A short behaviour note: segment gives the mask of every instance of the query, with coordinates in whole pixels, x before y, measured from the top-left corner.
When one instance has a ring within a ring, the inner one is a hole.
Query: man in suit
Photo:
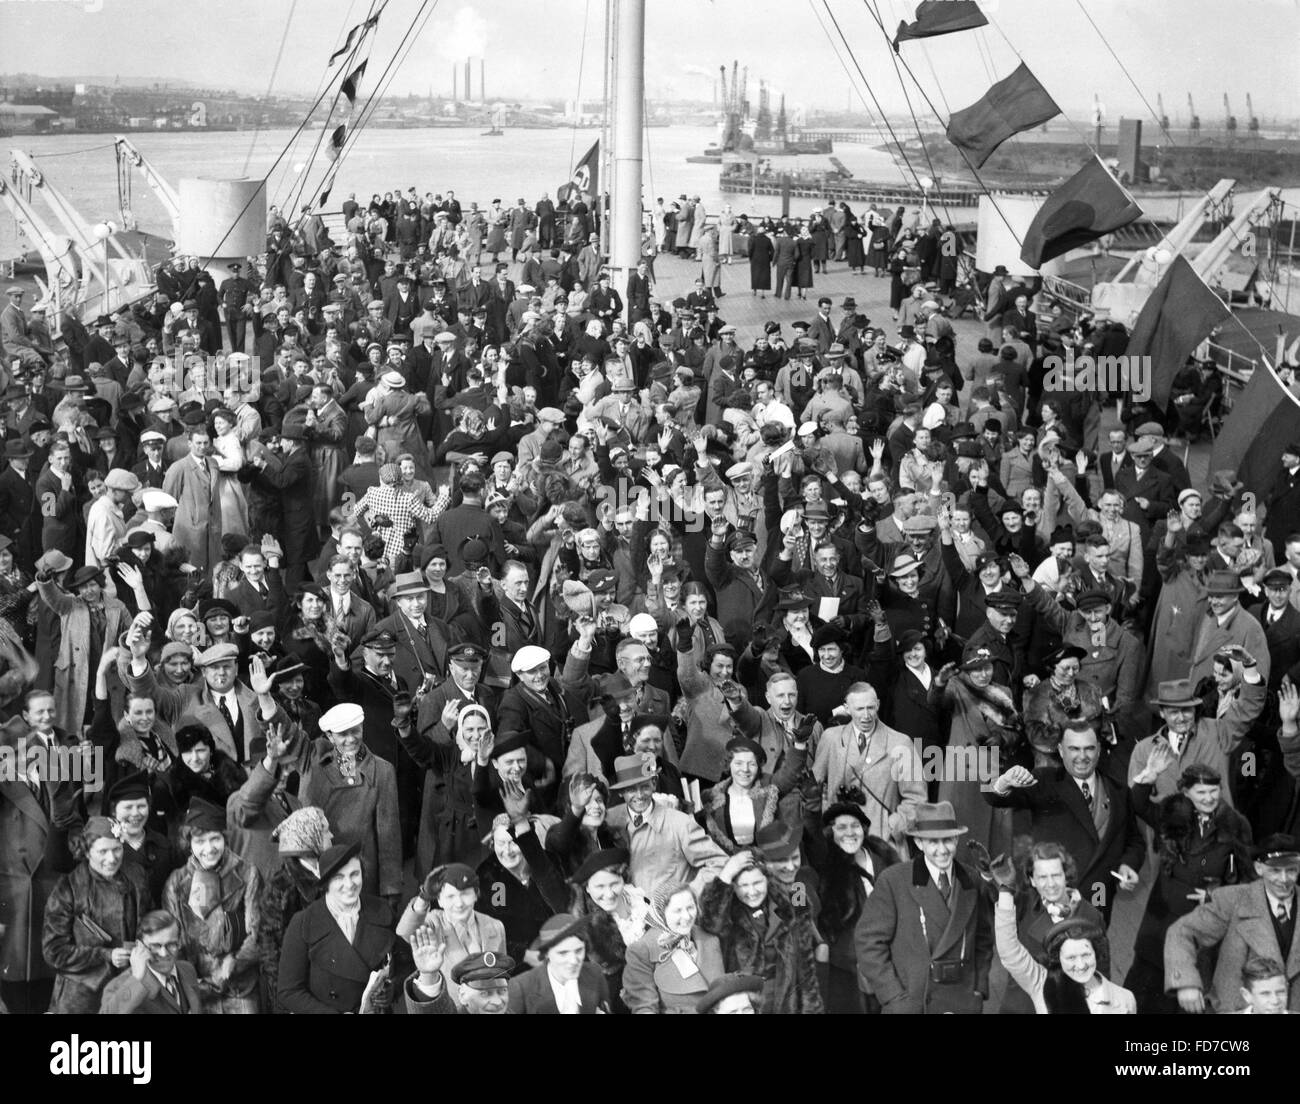
[[[650,298],[652,282],[649,276],[649,267],[645,261],[640,261],[634,273],[629,275],[626,287],[626,301],[628,309],[628,323],[630,327],[640,320],[651,317]]]
[[[1281,468],[1271,489],[1265,499],[1267,510],[1265,537],[1272,542],[1277,563],[1283,561],[1285,544],[1291,533],[1300,532],[1300,443],[1290,443],[1283,448],[1281,459]]]
[[[462,634],[456,629],[427,612],[429,588],[420,572],[407,572],[396,575],[388,596],[397,609],[375,626],[377,631],[390,633],[397,641],[393,668],[398,678],[415,693],[427,693],[444,680],[447,670],[449,646],[460,641]]]
[[[175,461],[167,470],[162,489],[178,503],[172,531],[178,542],[184,547],[188,560],[205,573],[222,560],[220,544],[222,534],[218,468],[211,455],[210,436],[205,424],[199,422],[188,430],[189,455]]]
[[[527,732],[530,744],[542,752],[554,765],[557,780],[561,774],[572,729],[587,718],[587,709],[582,699],[550,674],[551,655],[546,649],[530,645],[520,649],[511,659],[511,669],[518,677],[518,682],[503,693],[498,711],[497,732]]]
[[[1163,427],[1158,422],[1146,422],[1137,427],[1138,438],[1147,440],[1152,446],[1152,467],[1165,474],[1174,487],[1176,493],[1180,493],[1191,487],[1190,477],[1183,461],[1177,458],[1167,444]]]
[[[535,946],[543,959],[542,964],[509,981],[508,1014],[593,1014],[609,1012],[610,998],[604,974],[594,962],[587,960],[588,940],[586,918],[560,912],[542,924]]]
[[[240,615],[247,616],[255,612],[268,611],[279,615],[286,605],[286,597],[279,570],[279,557],[274,555],[268,556],[259,545],[249,545],[240,553],[240,567],[243,577],[226,592],[226,599],[235,605]]]
[[[149,697],[155,702],[160,716],[175,728],[191,723],[201,724],[211,732],[218,749],[243,766],[251,765],[264,751],[263,727],[258,714],[259,696],[237,679],[239,650],[234,643],[217,643],[199,654],[196,663],[203,675],[203,682],[176,687],[160,685],[148,660],[149,633],[132,630],[127,639],[132,658],[127,679],[132,695]]]
[[[989,991],[989,973],[993,952],[992,901],[988,888],[977,872],[956,859],[959,839],[968,829],[957,823],[951,803],[919,804],[911,834],[921,851],[911,863],[900,863],[880,873],[862,911],[855,936],[861,990],[874,994],[885,1014],[979,1014]]]
[[[1120,471],[1127,469],[1132,472],[1133,462],[1128,452],[1128,439],[1124,429],[1113,429],[1108,434],[1109,451],[1100,454],[1099,463],[1104,490],[1114,490],[1116,477]]]
[[[4,454],[8,464],[0,475],[0,534],[12,541],[15,560],[20,567],[30,573],[38,550],[33,538],[35,490],[30,471],[30,464],[34,451],[27,441],[20,439],[6,441]]]
[[[587,702],[589,719],[604,719],[605,713],[601,704],[608,691],[608,684],[618,679],[618,674],[602,675],[589,675],[589,664],[592,656],[595,622],[586,617],[577,622],[578,635],[569,650],[562,671],[561,684]],[[650,685],[651,659],[647,646],[629,636],[619,640],[613,652],[617,671],[625,677],[633,695],[634,712],[638,714],[668,715],[672,708],[672,700],[668,692]],[[676,763],[675,750],[670,752],[670,761]]]
[[[824,355],[836,341],[836,330],[830,319],[830,314],[833,303],[829,297],[822,296],[818,300],[817,307],[818,313],[812,322],[807,336],[817,342],[817,351],[819,356]]]
[[[1177,492],[1167,475],[1154,467],[1152,462],[1153,448],[1148,441],[1140,439],[1128,449],[1134,465],[1132,471],[1122,468],[1115,474],[1116,490],[1126,497],[1124,516],[1139,525],[1145,538],[1149,537],[1156,523],[1167,516],[1177,503]]]
[[[251,462],[257,469],[251,480],[256,486],[277,496],[282,504],[279,540],[283,551],[285,591],[294,592],[305,577],[307,565],[320,548],[315,520],[314,485],[316,476],[306,444],[311,432],[302,421],[286,421],[280,429],[280,451],[276,455],[265,450]]]
[[[1264,574],[1263,585],[1265,600],[1263,604],[1250,607],[1250,611],[1263,628],[1270,658],[1269,679],[1269,691],[1275,693],[1283,678],[1300,659],[1300,613],[1291,602],[1291,592],[1295,577],[1283,568],[1275,568]]]
[[[1061,765],[1037,768],[1033,772],[1016,766],[1001,775],[984,797],[995,808],[1028,809],[1031,814],[1031,832],[1035,840],[1059,842],[1075,859],[1079,872],[1077,886],[1083,898],[1096,906],[1108,924],[1116,889],[1133,890],[1139,881],[1137,872],[1145,856],[1145,848],[1125,783],[1115,778],[1101,761],[1100,740],[1094,727],[1080,723],[1080,728],[1066,726],[1060,744]]]
[[[789,300],[797,252],[797,246],[788,226],[782,223],[773,244],[773,251],[776,276],[775,298]]]
[[[153,1015],[202,1014],[203,1010],[196,971],[190,963],[178,958],[180,931],[177,919],[165,910],[156,910],[146,914],[140,921],[139,938],[130,953],[130,969],[111,980],[102,994],[100,1013]]]
[[[44,911],[48,898],[63,874],[70,872],[75,864],[70,842],[80,834],[85,818],[80,784],[69,780],[54,781],[38,760],[21,754],[12,757],[20,768],[0,779],[0,997],[11,1014],[38,1014],[46,1012],[52,994],[54,975],[41,953]],[[15,751],[23,740],[29,753],[38,742],[46,748],[65,753],[76,748],[76,740],[52,728],[55,702],[49,691],[31,690],[27,695],[21,713],[0,730],[0,741]]]
[[[413,287],[412,279],[408,274],[402,273],[397,277],[395,289],[383,299],[383,317],[392,327],[392,334],[411,334],[411,323],[420,313],[419,297]]]
[[[1003,316],[1015,305],[1009,289],[1010,281],[1006,267],[998,264],[994,269],[989,283],[983,315],[983,320],[986,324],[988,337],[995,342],[1001,341],[1002,333]]]
[[[1165,991],[1175,993],[1183,1013],[1205,1012],[1207,1004],[1197,958],[1203,952],[1217,947],[1217,959],[1209,1001],[1217,1013],[1237,1012],[1246,1005],[1240,986],[1244,968],[1252,957],[1266,957],[1284,965],[1289,991],[1287,1006],[1291,1012],[1300,1012],[1300,943],[1295,939],[1296,917],[1300,902],[1295,889],[1300,871],[1300,847],[1292,836],[1277,834],[1264,838],[1256,849],[1254,868],[1258,881],[1217,888],[1209,898],[1171,926],[1165,937]]]

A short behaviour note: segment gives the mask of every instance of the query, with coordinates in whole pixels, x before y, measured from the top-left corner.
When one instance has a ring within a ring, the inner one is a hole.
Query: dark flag
[[[349,52],[371,30],[376,26],[383,11],[383,5],[381,9],[363,23],[353,26],[348,32],[344,43],[330,56],[327,67],[331,67],[341,57]]]
[[[346,125],[341,124],[332,132],[329,144],[326,150],[326,156],[331,161],[336,161],[343,147],[346,131]]]
[[[916,20],[912,23],[900,22],[893,46],[897,53],[902,40],[934,37],[987,25],[988,21],[974,0],[923,0],[916,9]]]
[[[354,106],[360,81],[365,72],[369,59],[363,61],[342,81],[341,90],[346,97],[350,106]]]
[[[1026,264],[1037,270],[1047,261],[1132,223],[1143,214],[1142,210],[1100,161],[1094,158],[1053,193],[1036,215],[1025,235],[1020,255]]]
[[[574,168],[571,180],[557,188],[557,199],[562,202],[568,199],[571,194],[584,193],[594,196],[598,195],[599,140],[597,140]]]
[[[1125,353],[1126,358],[1150,357],[1151,400],[1160,411],[1167,406],[1173,379],[1200,342],[1229,317],[1228,307],[1210,290],[1184,257],[1177,254],[1162,279],[1152,292],[1134,324]]]
[[[976,103],[952,115],[947,128],[947,137],[975,169],[982,166],[1002,142],[1015,134],[1034,128],[1061,113],[1059,107],[1022,61],[1010,76],[998,82]]]
[[[1273,369],[1265,362],[1255,368],[1246,386],[1236,399],[1214,444],[1210,468],[1211,472],[1228,469],[1236,471],[1238,480],[1261,501],[1268,492],[1279,473],[1282,450],[1300,440],[1300,399],[1282,383]]]

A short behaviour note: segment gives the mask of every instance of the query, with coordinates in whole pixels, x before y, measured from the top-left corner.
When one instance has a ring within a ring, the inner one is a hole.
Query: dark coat
[[[856,863],[837,846],[832,843],[828,847],[826,860],[818,872],[820,879],[820,910],[816,918],[817,929],[829,947],[830,965],[857,974],[856,927],[869,896]],[[877,882],[885,870],[901,861],[897,851],[883,839],[869,835],[864,843],[875,869],[874,878]]]
[[[899,864],[883,872],[864,908],[856,932],[857,958],[862,989],[872,992],[888,1014],[980,1013],[988,991],[989,971],[993,954],[992,897],[979,875],[959,861],[953,864],[954,887],[951,906],[945,902],[931,878],[923,856],[916,857],[911,864]],[[942,985],[932,979],[933,967],[941,964],[955,965],[958,980]]]
[[[40,953],[46,903],[61,876],[75,868],[69,842],[80,833],[83,823],[83,807],[74,782],[47,783],[49,816],[24,781],[0,781],[0,923],[5,927],[0,942],[0,981],[21,982],[53,977],[53,972]]]
[[[1098,907],[1107,917],[1116,892],[1116,880],[1109,874],[1123,864],[1139,870],[1145,855],[1145,845],[1139,829],[1127,786],[1109,776],[1104,766],[1098,768],[1096,777],[1102,781],[1111,806],[1104,838],[1099,837],[1091,814],[1076,783],[1061,766],[1035,769],[1037,784],[1001,795],[988,790],[984,798],[995,808],[1029,809],[1031,816],[1031,831],[1036,842],[1053,841],[1064,847],[1075,860],[1079,872],[1077,887],[1085,900],[1106,902]]]
[[[151,903],[138,868],[124,866],[113,878],[104,878],[92,873],[85,861],[58,881],[44,909],[42,952],[47,964],[58,973],[49,1012],[59,1014],[90,1014],[99,1010],[101,993],[115,971],[110,958],[112,948],[132,945],[137,937],[139,921]]]
[[[324,890],[318,879],[294,857],[284,857],[269,878],[262,883],[259,900],[260,920],[257,938],[262,984],[269,995],[272,1011],[283,1012],[278,1000],[278,985],[281,949],[288,926],[296,915],[320,898]]]
[[[507,952],[517,963],[522,963],[526,952],[547,919],[568,907],[569,897],[564,879],[557,867],[543,851],[535,830],[516,835],[516,841],[529,865],[531,878],[527,887],[503,867],[493,852],[477,868],[480,886],[479,910],[502,923],[506,930]]]
[[[34,529],[33,519],[35,499],[35,483],[11,467],[7,467],[0,475],[0,534],[7,536],[14,542],[15,557],[21,566],[30,568],[35,558],[39,555],[33,535]]]
[[[811,923],[798,912],[783,887],[769,877],[767,898],[763,906],[766,921],[761,925],[739,901],[731,885],[715,879],[704,888],[700,904],[700,927],[719,937],[727,971],[755,974],[763,977],[762,1010],[765,1014],[823,1014],[824,1008],[814,960],[815,936]]]
[[[508,1014],[558,1014],[554,993],[547,975],[547,967],[543,964],[511,979],[509,983]],[[608,988],[603,974],[593,962],[583,962],[578,982],[582,1014],[595,1014],[599,1011],[608,1012],[610,1007]]]
[[[286,928],[280,959],[278,995],[280,1002],[291,1014],[340,1014],[357,1012],[371,973],[382,966],[394,941],[394,921],[387,903],[377,898],[363,895],[355,938],[349,945],[322,897],[295,915]]]
[[[503,693],[498,710],[497,731],[502,733],[520,731],[531,733],[531,743],[552,761],[558,775],[562,772],[571,733],[575,725],[585,722],[589,713],[578,694],[564,688],[558,679],[549,680],[550,701],[542,702],[536,694],[517,683]]]
[[[281,528],[278,535],[284,552],[284,563],[288,565],[307,564],[320,548],[314,514],[314,491],[315,475],[308,450],[300,447],[289,456],[272,456],[266,467],[260,471],[253,469],[252,481],[257,487],[277,494],[282,506]]]

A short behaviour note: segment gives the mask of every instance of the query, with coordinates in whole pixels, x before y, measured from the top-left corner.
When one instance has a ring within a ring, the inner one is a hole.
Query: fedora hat
[[[958,823],[951,802],[941,801],[933,804],[921,803],[917,804],[914,826],[906,832],[914,838],[927,839],[941,839],[959,836],[967,833],[969,828]]]
[[[649,755],[618,756],[615,761],[615,776],[608,787],[611,791],[625,789],[640,785],[645,782],[655,780],[660,772],[654,757]]]
[[[1187,679],[1161,681],[1158,685],[1157,697],[1149,701],[1153,707],[1188,708],[1201,704],[1201,699],[1195,694],[1191,681]]]
[[[397,575],[390,587],[389,598],[394,599],[402,597],[421,595],[427,592],[429,588],[421,572],[405,572]]]
[[[1216,570],[1211,572],[1205,582],[1207,596],[1235,596],[1241,593],[1242,589],[1240,579],[1236,572]]]

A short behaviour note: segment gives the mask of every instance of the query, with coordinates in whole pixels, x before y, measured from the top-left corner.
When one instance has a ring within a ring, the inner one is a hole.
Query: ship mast
[[[609,215],[611,284],[616,288],[625,288],[628,276],[634,272],[641,258],[644,107],[645,100],[644,65],[645,0],[610,0],[610,8],[616,11],[614,23],[614,93],[612,107],[612,168]]]

